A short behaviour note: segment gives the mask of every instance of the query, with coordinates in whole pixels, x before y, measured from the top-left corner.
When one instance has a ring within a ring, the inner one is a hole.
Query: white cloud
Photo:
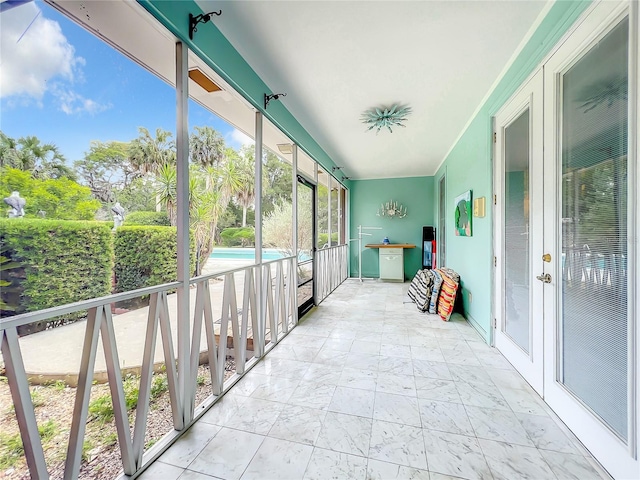
[[[244,133],[238,129],[234,129],[228,136],[231,143],[234,143],[240,146],[249,145],[254,145],[254,140]]]
[[[50,89],[52,93],[56,98],[60,110],[69,115],[82,113],[85,112],[94,115],[110,108],[110,105],[101,104],[93,100],[86,98],[79,94],[71,90],[65,89],[63,86],[57,85]]]
[[[33,1],[18,7],[7,10],[0,15],[0,98],[11,98],[11,104],[22,104],[35,101],[41,104],[46,91],[53,94],[61,110],[68,114],[87,112],[93,114],[108,108],[73,91],[70,86],[84,80],[82,68],[86,63],[85,59],[76,55],[74,47],[68,42],[58,22],[45,18]]]

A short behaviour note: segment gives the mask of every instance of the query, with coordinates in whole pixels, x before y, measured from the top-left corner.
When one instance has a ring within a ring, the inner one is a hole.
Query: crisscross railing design
[[[192,302],[193,318],[188,320],[191,331],[187,391],[180,391],[171,323],[170,293],[184,286],[180,281],[20,315],[0,320],[1,349],[29,470],[33,479],[45,479],[49,477],[17,332],[17,327],[75,312],[88,310],[74,407],[64,472],[64,479],[77,478],[80,470],[90,397],[99,342],[102,343],[123,471],[125,475],[133,475],[156,458],[179,434],[175,434],[168,441],[160,442],[145,453],[145,435],[150,404],[157,336],[160,330],[174,430],[182,431],[197,419],[261,357],[297,324],[297,300],[296,256],[194,278],[189,283],[197,289]],[[149,303],[135,421],[131,434],[111,304],[149,295]],[[202,356],[209,365],[212,395],[201,405],[195,406],[197,370]],[[235,362],[235,374],[225,382],[225,363],[231,351]],[[190,406],[190,415],[185,415],[184,403]],[[177,328],[183,328],[176,317]],[[204,337],[204,351],[200,347]]]
[[[317,268],[318,276],[317,287],[318,303],[322,301],[346,279],[348,275],[347,268],[347,245],[340,245],[323,249],[316,252]]]

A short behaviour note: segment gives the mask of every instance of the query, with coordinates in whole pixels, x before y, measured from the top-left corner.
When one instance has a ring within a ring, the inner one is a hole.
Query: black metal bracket
[[[197,30],[197,25],[200,23],[206,23],[210,21],[212,15],[221,16],[222,10],[218,11],[214,11],[207,13],[205,13],[194,16],[190,13],[189,16],[189,36],[190,40],[193,40],[193,35]]]
[[[273,100],[279,100],[280,97],[283,97],[287,95],[286,93],[280,93],[278,94],[269,94],[271,95],[264,94],[264,109],[266,110],[270,101]]]

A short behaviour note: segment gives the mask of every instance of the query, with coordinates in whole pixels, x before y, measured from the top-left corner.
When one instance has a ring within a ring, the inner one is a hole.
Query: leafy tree
[[[16,140],[0,132],[0,166],[4,166],[30,172],[36,178],[46,179],[49,178],[60,178],[65,177],[76,180],[75,172],[66,165],[64,156],[60,153],[57,147],[51,143],[42,143],[37,137],[33,136],[22,137]]]
[[[127,188],[138,175],[137,171],[129,160],[130,143],[116,141],[108,142],[92,141],[89,150],[85,155],[84,159],[74,162],[74,166],[78,171],[81,177],[91,190],[94,197],[104,203],[112,203],[116,201],[116,191]]]
[[[270,213],[265,218],[263,222],[263,240],[265,245],[279,249],[286,256],[290,256],[295,255],[296,248],[294,246],[292,240],[292,203],[277,204]],[[298,245],[304,246],[313,244],[312,235],[312,218],[307,215],[298,215]]]
[[[291,202],[292,186],[292,165],[283,161],[276,155],[270,151],[266,151],[263,160],[263,177],[262,208],[263,218],[273,210],[275,206],[281,203]]]
[[[12,191],[19,191],[21,196],[27,200],[25,211],[27,217],[38,217],[40,212],[44,212],[46,218],[70,220],[93,220],[100,205],[99,201],[92,198],[90,189],[75,182],[65,177],[57,179],[44,179],[33,178],[30,172],[12,168],[6,167],[0,169],[0,199],[9,196]]]

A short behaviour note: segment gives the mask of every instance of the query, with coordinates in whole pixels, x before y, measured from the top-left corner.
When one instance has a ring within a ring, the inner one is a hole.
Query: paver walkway
[[[407,286],[347,280],[270,352],[139,478],[152,480],[261,479],[395,479],[444,480],[457,478],[478,479],[593,480],[607,478],[583,447],[498,351],[486,345],[461,316],[445,324],[437,316],[420,314],[412,304],[403,304]]]

